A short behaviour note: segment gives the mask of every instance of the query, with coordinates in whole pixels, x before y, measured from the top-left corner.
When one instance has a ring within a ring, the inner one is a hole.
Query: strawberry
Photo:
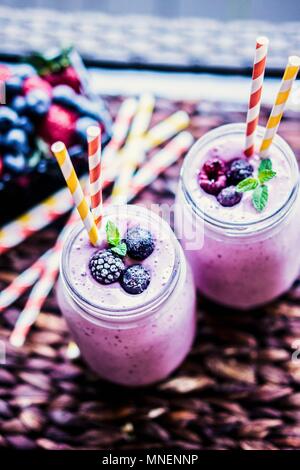
[[[44,79],[54,87],[62,84],[70,86],[76,93],[80,93],[81,84],[80,80],[77,74],[77,73],[73,67],[69,65],[69,66],[63,69],[62,69],[58,72],[53,72],[44,76]]]
[[[33,89],[38,89],[42,90],[47,93],[48,96],[52,96],[52,88],[50,84],[46,81],[37,75],[33,75],[33,76],[28,77],[24,80],[23,85],[23,91],[25,95],[30,91],[35,90]]]
[[[43,120],[39,130],[39,135],[50,145],[56,141],[59,140],[63,141],[67,147],[71,145],[74,141],[75,133],[75,126],[78,116],[74,111],[64,108],[60,105],[52,104],[47,114]]]
[[[0,82],[5,81],[12,76],[11,70],[6,65],[0,64]]]

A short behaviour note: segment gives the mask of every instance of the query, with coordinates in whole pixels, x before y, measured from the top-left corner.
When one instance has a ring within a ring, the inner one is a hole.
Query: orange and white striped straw
[[[76,174],[68,152],[63,142],[59,141],[51,145],[51,149],[57,160],[72,196],[78,212],[87,231],[91,243],[95,246],[97,246],[99,239],[99,233],[86,199],[83,193],[83,191]]]
[[[264,158],[268,156],[270,147],[274,138],[276,134],[288,99],[294,82],[297,76],[299,70],[300,64],[300,57],[296,56],[290,56],[287,64],[276,100],[274,104],[267,123],[264,136],[261,144],[259,153],[260,157]]]
[[[97,227],[100,227],[103,215],[102,185],[101,157],[101,132],[100,127],[95,126],[91,126],[87,129],[88,151],[89,177],[89,185],[91,205],[92,213]]]
[[[53,250],[50,249],[43,255],[32,265],[15,278],[8,286],[1,291],[0,296],[0,312],[4,310],[19,298],[27,290],[34,285],[41,275],[45,268],[45,264],[47,259]]]
[[[259,117],[261,101],[262,88],[264,77],[269,40],[265,37],[258,37],[256,41],[256,46],[251,85],[251,90],[246,121],[246,131],[245,154],[248,158],[253,155],[255,148],[255,138]]]

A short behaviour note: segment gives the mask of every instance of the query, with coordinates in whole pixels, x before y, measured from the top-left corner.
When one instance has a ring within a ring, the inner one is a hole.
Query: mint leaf
[[[108,221],[106,225],[106,229],[107,241],[110,245],[116,246],[119,245],[120,241],[120,233],[117,227],[112,221]]]
[[[272,161],[268,158],[264,159],[262,159],[258,169],[258,170],[259,175],[262,171],[267,170],[272,170]]]
[[[243,180],[237,185],[236,190],[239,192],[244,192],[249,191],[255,189],[258,185],[259,183],[257,179],[255,178],[250,177]]]
[[[257,211],[262,212],[266,206],[268,199],[268,188],[266,185],[262,185],[257,187],[253,193],[252,197],[252,201],[254,206]]]
[[[258,175],[259,181],[261,184],[266,182],[270,180],[275,176],[276,176],[276,172],[270,169],[266,169],[261,171],[260,171]]]
[[[127,247],[125,243],[121,243],[116,246],[112,247],[111,250],[112,251],[122,257],[126,255],[127,251]]]

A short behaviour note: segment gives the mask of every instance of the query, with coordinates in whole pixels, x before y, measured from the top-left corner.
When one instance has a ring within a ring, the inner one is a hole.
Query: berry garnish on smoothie
[[[150,271],[141,264],[137,264],[131,265],[130,258],[141,261],[146,259],[154,251],[155,245],[154,238],[150,231],[143,228],[138,224],[128,229],[123,240],[118,228],[112,221],[108,221],[106,225],[106,235],[108,248],[100,250],[93,254],[89,262],[89,269],[94,280],[101,284],[106,285],[119,281],[121,286],[126,292],[134,295],[139,294],[145,291],[149,285],[151,278]]]
[[[252,199],[252,206],[259,212],[263,211],[266,206],[268,201],[269,191],[266,183],[274,177],[276,173],[272,168],[272,163],[270,159],[261,159],[259,165],[257,160],[246,158],[234,158],[227,161],[223,160],[219,157],[206,160],[199,172],[199,184],[202,190],[211,195],[215,196],[219,204],[224,207],[232,207],[238,204],[242,199],[243,193],[253,190]],[[255,161],[256,170],[250,160]],[[253,175],[255,171],[257,176]]]

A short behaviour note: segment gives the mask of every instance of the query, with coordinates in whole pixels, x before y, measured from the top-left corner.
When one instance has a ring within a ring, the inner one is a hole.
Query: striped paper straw
[[[130,194],[129,198],[131,199],[144,188],[149,185],[165,170],[179,159],[184,154],[185,154],[192,144],[194,139],[192,135],[188,132],[182,132],[174,138],[161,150],[160,150],[148,161],[139,169],[133,178],[130,188]]]
[[[95,246],[98,244],[99,236],[97,228],[81,186],[78,179],[69,155],[63,142],[58,141],[51,146],[51,149],[57,160],[67,184],[68,187],[73,197],[77,210],[86,229],[91,243]]]
[[[99,127],[95,126],[91,126],[87,129],[88,149],[89,177],[90,186],[89,184],[91,204],[92,213],[96,224],[99,228],[102,220],[103,213],[102,204],[102,194],[101,171],[101,132]]]
[[[137,110],[132,122],[132,126],[131,126],[126,144],[130,144],[132,140],[143,137],[147,130],[150,124],[155,104],[155,98],[150,94],[145,94],[140,97],[137,107]]]
[[[190,120],[188,114],[183,111],[178,111],[173,114],[161,122],[156,125],[151,129],[147,132],[144,138],[145,146],[145,151],[155,147],[160,145],[178,132],[184,129],[188,126]]]
[[[46,199],[40,204],[34,207],[15,220],[7,224],[0,229],[0,255],[7,251],[9,249],[17,245],[30,236],[43,228],[70,210],[73,204],[73,200],[69,192],[68,188],[65,187]],[[84,182],[84,177],[79,181]]]
[[[60,260],[64,239],[67,233],[78,220],[78,215],[74,209],[71,215],[59,236],[53,248],[47,252],[44,256],[39,259],[44,263],[44,268],[38,281],[34,286],[23,310],[20,314],[10,337],[10,343],[16,347],[21,347],[24,343],[29,330],[36,320],[47,297],[54,286],[58,273]]]
[[[58,273],[58,268],[60,256],[60,251],[55,251],[49,257],[47,261],[47,267],[39,281],[34,286],[24,309],[20,314],[9,340],[12,345],[16,347],[21,347],[24,343],[29,330],[31,326],[35,321],[39,313],[46,298],[53,287]]]
[[[269,149],[275,136],[279,126],[283,113],[286,104],[292,88],[293,83],[296,78],[300,65],[300,57],[296,56],[290,56],[284,73],[280,88],[278,93],[267,123],[264,136],[261,145],[259,154],[263,159],[269,155]]]
[[[119,173],[116,179],[112,192],[112,198],[115,204],[125,204],[128,198],[130,182],[137,167],[144,160],[145,152],[143,138],[149,126],[151,119],[155,103],[154,96],[146,94],[141,96],[138,105],[137,111],[133,119],[132,125],[124,148],[122,151]]]
[[[131,181],[134,174],[141,160],[141,156],[144,152],[141,140],[135,140],[127,147],[126,151],[122,156],[122,162],[120,170],[112,191],[112,198],[114,204],[126,204],[129,194]]]
[[[129,98],[124,100],[120,107],[115,120],[113,127],[112,134],[112,138],[106,146],[103,152],[103,164],[108,163],[112,155],[113,155],[120,149],[124,142],[127,136],[131,121],[137,109],[137,100],[133,98]]]
[[[13,280],[6,288],[1,291],[0,296],[0,312],[2,311],[16,301],[27,290],[32,287],[41,275],[45,268],[45,263],[50,254],[51,254],[52,250],[50,249],[43,255],[32,265]]]
[[[266,37],[259,37],[256,41],[256,46],[252,77],[251,86],[251,90],[246,121],[246,131],[245,154],[248,158],[253,155],[255,147],[255,141],[256,131],[258,123],[260,110],[262,89],[266,63],[266,59],[269,41]]]

